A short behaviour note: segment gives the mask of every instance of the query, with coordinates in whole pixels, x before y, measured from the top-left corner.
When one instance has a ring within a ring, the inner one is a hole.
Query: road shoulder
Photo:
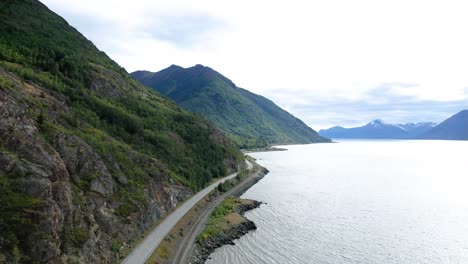
[[[195,247],[195,243],[199,234],[204,230],[209,217],[215,208],[224,201],[227,197],[232,196],[239,197],[249,188],[261,179],[268,171],[264,168],[252,161],[253,166],[249,166],[252,170],[242,178],[238,177],[232,180],[236,183],[229,187],[229,190],[222,192],[219,187],[207,195],[188,212],[169,233],[154,252],[147,263],[153,264],[182,263],[187,263],[192,257]]]

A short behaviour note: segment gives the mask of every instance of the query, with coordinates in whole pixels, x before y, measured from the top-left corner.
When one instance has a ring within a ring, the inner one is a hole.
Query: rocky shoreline
[[[207,239],[201,243],[197,243],[195,247],[194,252],[192,259],[191,264],[203,264],[216,249],[225,245],[235,245],[234,240],[238,239],[252,230],[256,230],[258,228],[253,221],[244,218],[244,221],[238,224],[230,226],[230,229],[224,231],[214,236]],[[252,200],[252,203],[238,205],[236,208],[236,212],[243,216],[245,212],[252,210],[259,207],[263,203],[261,202]]]
[[[245,212],[258,208],[263,203],[255,200],[249,200],[249,203],[243,203],[236,206],[235,211],[244,219],[240,223],[231,225],[229,229],[224,231],[217,235],[209,238],[201,243],[197,242],[195,245],[190,264],[203,264],[216,249],[225,245],[235,245],[234,240],[238,239],[252,230],[258,229],[254,222],[244,217]],[[270,172],[265,167],[261,167],[256,177],[252,178],[245,186],[233,195],[239,197]]]
[[[262,152],[279,151],[287,151],[288,149],[280,147],[269,146],[267,147],[252,149],[243,149],[242,152],[246,154],[251,153]]]

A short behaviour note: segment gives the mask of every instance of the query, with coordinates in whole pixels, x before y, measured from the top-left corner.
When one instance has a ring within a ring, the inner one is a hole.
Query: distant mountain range
[[[405,139],[414,138],[427,132],[436,126],[436,123],[426,122],[418,123],[396,124],[389,124],[385,123],[381,120],[375,120],[364,126],[351,128],[346,128],[338,126],[328,129],[319,131],[319,135],[330,138],[344,138],[367,139]]]
[[[468,110],[464,110],[447,119],[431,130],[421,136],[421,138],[426,139],[431,139],[454,140],[468,140]]]
[[[438,125],[436,123],[428,122],[415,123],[397,124],[388,124],[380,120],[375,120],[364,126],[351,128],[345,128],[338,126],[319,131],[320,135],[325,137],[332,138],[365,139],[433,139],[456,140],[468,140],[468,110],[464,110],[449,118]]]
[[[229,79],[211,68],[199,65],[188,68],[173,65],[159,72],[139,71],[135,72],[131,75],[143,84],[156,90],[160,93],[168,97],[184,108],[199,114],[208,119],[221,129],[242,148],[262,147],[268,144],[280,144],[325,142],[330,141],[318,135],[318,133],[306,125],[299,119],[279,107],[275,103],[264,97],[238,87]]]

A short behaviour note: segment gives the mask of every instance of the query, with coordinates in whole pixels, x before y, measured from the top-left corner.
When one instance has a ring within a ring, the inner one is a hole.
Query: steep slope
[[[388,124],[380,120],[375,120],[362,127],[349,128],[345,128],[338,126],[328,129],[319,131],[320,135],[325,137],[334,138],[366,139],[406,139],[415,138],[431,129],[435,126],[435,123],[426,122],[418,123],[396,124],[398,125]]]
[[[233,82],[211,68],[200,65],[185,69],[179,66],[173,65],[168,68],[156,73],[145,71],[132,72],[132,76],[145,85],[154,89],[170,98],[184,108],[202,115],[226,132],[241,148],[260,147],[269,144],[306,143],[319,142],[327,142],[328,139],[323,138],[301,121],[276,105],[272,101],[243,89],[237,87]]]
[[[201,118],[183,110],[170,101],[135,81],[129,74],[62,19],[36,0],[7,0],[0,3],[0,100],[0,236],[0,263],[116,263],[120,257],[121,250],[141,237],[146,229],[182,201],[213,178],[236,170],[243,156],[224,135]]]
[[[456,140],[468,140],[468,110],[464,110],[451,117],[444,121],[422,136],[422,138],[427,139],[433,139]]]

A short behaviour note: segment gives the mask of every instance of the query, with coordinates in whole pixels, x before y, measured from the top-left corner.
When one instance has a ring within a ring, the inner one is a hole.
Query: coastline
[[[289,149],[283,148],[272,146],[268,146],[270,147],[259,148],[253,149],[249,149],[241,150],[244,154],[260,152],[280,151],[286,151]]]
[[[249,172],[246,174],[242,174],[238,177],[233,178],[221,186],[227,189],[220,192],[219,186],[207,195],[192,208],[173,228],[166,236],[161,243],[158,248],[154,250],[150,258],[146,263],[154,264],[185,263],[189,263],[194,255],[194,248],[198,245],[197,238],[204,230],[207,222],[212,213],[215,208],[226,200],[231,198],[240,196],[268,173],[267,169],[255,163],[251,157],[247,157],[250,161]],[[243,229],[245,233],[252,229],[251,224],[244,223],[242,226],[249,227],[249,230]]]
[[[167,234],[173,230],[177,225],[189,212],[197,210],[196,206],[206,200],[206,197],[215,190],[218,185],[225,182],[236,178],[239,172],[237,172],[219,179],[215,182],[212,183],[199,192],[194,194],[190,197],[178,205],[162,219],[156,223],[148,230],[145,233],[139,241],[127,248],[127,251],[124,258],[121,257],[120,263],[164,263],[162,262],[153,262],[152,257],[155,253],[155,252],[167,238]],[[247,160],[247,167],[252,166]]]
[[[279,151],[287,151],[288,149],[284,147],[290,146],[299,145],[320,144],[327,143],[339,143],[331,139],[328,141],[318,142],[302,143],[298,143],[282,144],[272,145],[264,147],[251,149],[241,149],[241,152],[245,154],[252,153],[262,152]]]
[[[229,227],[218,234],[209,238],[204,241],[200,243],[197,242],[193,252],[192,258],[190,262],[192,264],[203,264],[209,259],[211,254],[215,252],[216,249],[221,247],[225,245],[235,245],[235,240],[240,238],[244,235],[253,230],[258,229],[254,222],[244,217],[245,212],[252,210],[259,207],[262,203],[262,202],[251,200],[240,199],[243,204],[236,206],[235,211],[241,217],[238,222],[234,223],[229,223]]]
[[[198,241],[196,243],[189,263],[194,264],[203,264],[217,248],[219,248],[225,245],[235,245],[235,240],[238,239],[250,231],[258,229],[254,222],[244,217],[245,212],[258,208],[264,202],[248,199],[240,199],[239,197],[255,184],[263,178],[269,171],[265,168],[255,163],[255,165],[260,167],[261,171],[259,172],[258,177],[253,178],[249,182],[244,184],[243,188],[234,193],[233,196],[238,198],[239,202],[241,203],[234,208],[234,213],[239,215],[240,217],[239,221],[226,220],[227,226],[221,232],[202,241]]]

